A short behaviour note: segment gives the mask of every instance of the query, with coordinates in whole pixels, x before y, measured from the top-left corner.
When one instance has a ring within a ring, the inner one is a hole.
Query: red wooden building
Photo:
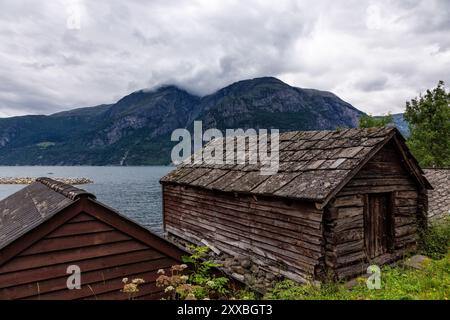
[[[181,256],[187,254],[183,250],[97,201],[93,195],[83,190],[45,178],[40,178],[35,182],[0,202],[0,299],[128,299],[127,295],[121,291],[123,278],[143,278],[146,282],[140,288],[137,299],[159,299],[162,294],[161,289],[155,285],[158,269],[164,269],[181,262]],[[76,264],[81,270],[81,289],[68,290],[67,285],[67,267]]]
[[[392,262],[415,250],[419,225],[426,220],[427,189],[432,189],[416,160],[410,153],[400,133],[394,128],[376,128],[372,129],[348,129],[333,131],[288,132],[280,134],[280,169],[278,173],[270,176],[260,174],[260,168],[254,165],[183,164],[161,180],[163,191],[163,210],[165,229],[168,235],[193,243],[207,242],[219,250],[233,256],[249,259],[271,272],[299,281],[319,279],[326,274],[333,274],[338,278],[351,277],[365,272],[368,265]]]

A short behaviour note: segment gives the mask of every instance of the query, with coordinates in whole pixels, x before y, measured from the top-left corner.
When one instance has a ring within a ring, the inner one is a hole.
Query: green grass
[[[422,239],[420,243],[419,252],[433,258],[425,261],[421,270],[408,268],[399,263],[395,266],[384,266],[381,270],[381,289],[367,289],[366,279],[362,277],[357,279],[357,285],[350,289],[346,288],[343,283],[325,283],[320,286],[308,285],[300,285],[288,280],[278,283],[273,290],[265,295],[263,299],[300,300],[421,300],[448,300],[450,296],[450,219],[432,227],[422,234]]]
[[[358,278],[358,284],[351,289],[347,289],[343,284],[337,283],[333,283],[323,284],[319,287],[311,285],[299,285],[289,280],[286,280],[277,284],[273,291],[265,295],[264,299],[299,300],[416,300],[448,300],[450,297],[450,251],[446,256],[439,260],[431,260],[424,262],[424,270],[419,270],[411,269],[399,266],[394,267],[386,266],[382,268],[381,277],[381,289],[367,289],[365,278]]]

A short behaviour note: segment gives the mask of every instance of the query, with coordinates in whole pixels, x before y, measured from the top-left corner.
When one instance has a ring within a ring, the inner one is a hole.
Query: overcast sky
[[[171,83],[177,84],[201,96],[238,80],[264,76],[275,76],[291,85],[332,91],[361,110],[374,114],[403,111],[405,101],[436,85],[440,79],[450,83],[450,0],[354,1],[262,1],[242,1],[210,0],[201,1],[133,0],[76,1],[72,0],[0,0],[0,117],[28,114],[47,114],[71,108],[112,102],[135,90]]]

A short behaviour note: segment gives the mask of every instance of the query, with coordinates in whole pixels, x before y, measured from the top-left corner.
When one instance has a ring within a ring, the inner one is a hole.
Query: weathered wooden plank
[[[110,226],[105,224],[97,220],[95,221],[89,221],[73,223],[68,224],[64,224],[48,235],[47,234],[47,238],[56,238],[64,236],[77,235],[100,232],[109,231],[115,230]]]
[[[1,266],[0,267],[0,274],[8,272],[30,269],[73,261],[79,261],[96,257],[141,250],[147,248],[147,246],[135,241],[124,241],[115,243],[90,247],[72,249],[43,254],[41,255],[34,255],[18,257]]]
[[[102,244],[112,243],[127,240],[131,240],[130,237],[122,233],[115,231],[105,231],[107,232],[102,232],[86,234],[71,236],[55,238],[44,239],[38,242],[22,252],[19,256],[24,256],[34,254],[40,254],[48,252],[77,248]]]
[[[406,225],[398,227],[395,228],[395,236],[397,237],[401,237],[406,235],[415,234],[416,234],[417,230],[417,225],[415,224],[408,224],[410,225]]]
[[[246,232],[242,230],[237,230],[227,225],[214,223],[198,216],[194,218],[182,217],[180,221],[170,217],[168,218],[172,225],[183,225],[183,223],[187,223],[193,225],[198,234],[203,234],[204,236],[207,232],[220,233],[226,236],[235,237],[243,237],[257,245],[260,243],[269,244],[279,249],[288,250],[294,253],[299,254],[297,253],[313,258],[317,258],[321,257],[321,245],[312,245],[302,241],[295,240],[290,242],[286,242],[286,239],[279,236],[275,237],[269,237],[262,232],[254,233],[256,232]]]
[[[364,204],[364,200],[362,196],[358,195],[348,195],[350,196],[346,196],[336,197],[332,205],[335,207],[362,207]]]
[[[218,223],[222,225],[226,224],[242,232],[259,234],[263,234],[269,237],[276,237],[284,239],[287,242],[295,242],[299,240],[305,242],[305,246],[317,248],[321,244],[322,238],[319,232],[314,235],[306,234],[302,232],[302,228],[299,228],[295,231],[290,230],[274,225],[268,225],[249,219],[244,219],[241,217],[230,216],[216,211],[213,212],[202,208],[183,208],[175,204],[177,203],[173,203],[167,206],[167,217],[171,217],[176,220],[171,222],[177,223],[178,219],[191,215],[198,217],[204,218],[214,224]],[[180,208],[182,209],[183,213],[180,213]]]
[[[279,242],[265,238],[262,240],[254,235],[249,237],[241,233],[230,232],[225,226],[220,227],[213,227],[196,220],[184,219],[179,221],[178,225],[196,232],[201,237],[214,241],[220,238],[226,239],[231,244],[232,241],[234,246],[240,246],[240,242],[247,243],[252,246],[254,246],[254,250],[261,249],[265,252],[268,251],[276,255],[282,250],[283,255],[291,257],[307,263],[307,262],[316,261],[311,256],[319,257],[322,255],[301,247],[294,247],[288,244]]]
[[[86,213],[81,213],[76,216],[68,221],[67,223],[83,222],[88,221],[92,221],[96,219],[92,216]]]
[[[399,207],[412,206],[417,206],[417,198],[400,198],[396,197],[395,200],[395,206]]]
[[[237,235],[229,233],[219,232],[212,230],[207,231],[204,229],[187,221],[183,221],[176,227],[182,231],[187,230],[195,234],[199,238],[208,240],[217,245],[218,241],[222,242],[228,249],[239,248],[247,252],[245,256],[251,255],[251,258],[254,258],[253,254],[268,258],[278,262],[286,260],[290,260],[295,265],[305,270],[310,269],[317,263],[317,260],[303,255],[286,250],[281,250],[275,246],[252,240],[246,238],[241,235]],[[172,230],[175,227],[171,227]]]
[[[66,289],[33,296],[25,298],[35,300],[35,299],[46,300],[66,300],[85,299],[89,297],[93,297],[95,299],[96,296],[107,292],[117,291],[121,295],[120,299],[124,299],[125,293],[119,292],[123,287],[122,276],[115,279],[112,279],[105,283],[101,282],[96,283],[91,285],[82,286],[81,290],[70,290]],[[155,280],[159,276],[154,270],[149,272],[142,273],[136,274],[130,274],[128,278],[140,277],[147,281],[147,286],[155,286],[155,291],[159,291],[161,289],[156,289]]]
[[[284,215],[288,215],[296,217],[300,217],[303,219],[309,219],[315,221],[321,221],[322,211],[315,208],[314,204],[297,201],[288,201],[281,199],[259,197],[255,201],[255,197],[243,195],[238,197],[239,201],[236,201],[236,197],[230,194],[221,192],[216,192],[212,193],[201,189],[186,188],[182,190],[178,188],[167,188],[166,193],[178,196],[190,196],[196,199],[196,201],[203,199],[207,199],[211,201],[225,203],[229,205],[243,207],[253,206],[252,208]]]
[[[163,257],[162,254],[150,249],[143,249],[145,250],[107,256],[98,257],[77,262],[77,264],[83,272],[101,270],[104,268],[109,268],[122,265],[146,261],[159,259]],[[0,274],[0,288],[4,288],[23,284],[39,282],[44,280],[51,279],[58,274],[65,274],[67,270],[67,264],[65,263],[60,264],[25,270]]]
[[[345,243],[349,241],[359,240],[364,238],[364,229],[362,228],[356,228],[352,229],[346,230],[342,232],[325,232],[325,236],[327,237],[327,243],[338,244]]]
[[[416,217],[413,215],[409,216],[395,216],[394,218],[394,222],[396,227],[404,226],[404,225],[416,223],[417,221]]]
[[[82,277],[82,286],[92,285],[98,283],[103,283],[105,286],[109,281],[109,280],[121,277],[127,277],[131,274],[143,274],[152,271],[156,274],[157,269],[169,268],[176,262],[171,259],[163,258],[157,260],[141,262],[122,266],[118,266],[111,268],[106,268],[99,271],[83,272]],[[37,295],[41,296],[44,294],[56,291],[67,289],[67,276],[66,272],[61,272],[48,280],[22,285],[18,285],[0,290],[0,299],[21,299]]]
[[[178,205],[186,207],[192,206],[201,207],[206,210],[230,215],[249,220],[259,220],[264,223],[269,225],[273,225],[274,216],[275,217],[279,226],[283,226],[288,229],[296,228],[297,231],[300,225],[304,228],[299,231],[304,229],[306,233],[311,233],[315,236],[321,228],[321,223],[317,221],[312,221],[295,217],[282,215],[283,214],[274,214],[269,211],[256,210],[250,207],[237,207],[216,202],[210,201],[197,201],[182,197],[176,197],[167,195],[165,198],[168,202],[172,202]]]

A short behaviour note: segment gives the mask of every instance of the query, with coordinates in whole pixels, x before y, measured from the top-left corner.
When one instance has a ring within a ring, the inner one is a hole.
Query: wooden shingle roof
[[[0,249],[1,249],[53,216],[74,202],[81,197],[89,197],[95,199],[95,196],[81,189],[47,178],[38,178],[35,182],[6,198],[0,202]]]
[[[426,187],[430,187],[416,161],[410,154],[402,138],[396,128],[381,128],[360,129],[356,128],[333,131],[302,131],[281,133],[279,141],[279,172],[273,175],[260,175],[260,165],[248,164],[182,164],[160,180],[161,184],[168,183],[193,186],[211,190],[282,197],[326,203],[329,198],[338,192],[349,179],[386,143],[391,139],[395,138],[416,175],[417,180]],[[223,139],[210,142],[224,145]]]

